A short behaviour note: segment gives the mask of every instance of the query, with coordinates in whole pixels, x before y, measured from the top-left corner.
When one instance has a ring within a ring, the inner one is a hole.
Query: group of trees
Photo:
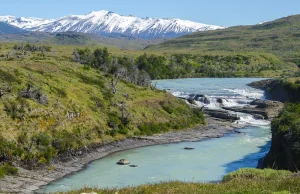
[[[107,48],[102,48],[104,49],[99,48],[94,50],[93,52],[89,49],[75,49],[73,53],[74,59],[77,62],[95,68],[99,69],[104,72],[113,75],[111,82],[113,89],[120,79],[131,83],[146,87],[151,84],[151,79],[148,72],[142,69],[139,69],[132,58],[126,57],[117,57],[113,56],[109,53]]]
[[[12,48],[15,50],[22,51],[26,51],[37,52],[35,51],[44,52],[49,52],[51,51],[51,47],[49,46],[40,46],[28,43],[24,44],[22,43],[23,44],[16,45]]]

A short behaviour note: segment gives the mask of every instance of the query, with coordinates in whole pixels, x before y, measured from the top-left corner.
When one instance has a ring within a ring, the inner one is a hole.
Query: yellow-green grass
[[[76,191],[64,192],[70,194],[97,192],[99,194],[138,194],[142,193],[149,194],[155,193],[156,194],[178,194],[176,193],[193,194],[197,193],[206,194],[256,194],[260,193],[269,194],[275,194],[282,193],[280,194],[300,193],[300,178],[296,176],[293,176],[291,172],[287,171],[279,171],[267,169],[263,170],[253,169],[242,169],[238,171],[231,173],[225,177],[223,181],[219,183],[188,183],[176,181],[154,184],[148,184],[135,187],[130,187],[122,189],[96,189],[86,188]]]

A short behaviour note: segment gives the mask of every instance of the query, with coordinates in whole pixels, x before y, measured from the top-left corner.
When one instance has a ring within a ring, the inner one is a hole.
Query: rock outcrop
[[[265,93],[266,99],[279,101],[282,102],[295,102],[300,101],[300,87],[295,87],[296,85],[287,81],[278,79],[267,79],[269,80],[264,80],[250,83],[248,85],[254,88],[261,89],[265,91]]]
[[[284,104],[280,102],[276,101],[264,100],[255,100],[250,103],[250,104],[243,107],[222,107],[223,109],[232,111],[237,112],[247,113],[253,115],[257,119],[272,119],[278,116],[279,114],[282,110],[284,106]],[[258,115],[263,116],[259,118],[260,117]]]
[[[271,148],[267,156],[263,158],[259,161],[258,168],[271,168],[281,170],[289,170],[294,172],[298,172],[300,168],[300,109],[300,84],[296,83],[292,83],[285,80],[264,80],[262,81],[256,82],[249,84],[250,86],[261,89],[265,90],[267,98],[284,102],[292,102],[295,104],[288,104],[284,109],[278,118],[272,121],[272,141]],[[255,101],[250,104],[256,105],[258,107],[275,109],[283,105],[276,103],[272,103],[272,101],[268,101],[268,103],[264,103],[260,101]],[[273,110],[274,114],[278,112]]]
[[[300,162],[300,154],[294,146],[299,145],[299,141],[298,143],[292,140],[293,138],[291,133],[289,134],[283,134],[273,133],[274,129],[272,129],[272,141],[271,148],[269,152],[265,158],[261,159],[259,163],[258,168],[271,168],[281,170],[283,169],[288,170],[295,172],[299,172]]]
[[[232,113],[228,112],[230,111],[215,109],[205,109],[207,108],[203,109],[205,114],[209,115],[213,117],[225,120],[234,121],[241,119],[236,115],[238,114]]]

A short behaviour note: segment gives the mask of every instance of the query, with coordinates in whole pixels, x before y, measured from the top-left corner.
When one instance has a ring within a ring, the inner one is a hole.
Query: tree
[[[151,81],[151,79],[148,73],[144,70],[140,71],[138,79],[138,83],[137,84],[141,86],[148,87],[150,85]]]

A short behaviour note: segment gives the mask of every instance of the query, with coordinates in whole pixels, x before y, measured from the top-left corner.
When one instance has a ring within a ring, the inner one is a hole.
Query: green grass
[[[210,194],[255,194],[257,193],[276,194],[280,193],[285,194],[295,193],[300,193],[300,177],[293,177],[291,172],[287,171],[279,171],[267,169],[263,170],[253,169],[242,169],[238,171],[231,173],[225,177],[223,181],[219,183],[187,183],[176,181],[169,182],[156,184],[148,184],[135,187],[131,187],[118,190],[116,189],[95,189],[85,188],[77,191],[65,192],[66,193],[71,194],[95,192],[99,194],[112,194],[116,193],[125,194],[156,193],[166,193],[170,194],[183,193],[189,194],[193,193]]]

